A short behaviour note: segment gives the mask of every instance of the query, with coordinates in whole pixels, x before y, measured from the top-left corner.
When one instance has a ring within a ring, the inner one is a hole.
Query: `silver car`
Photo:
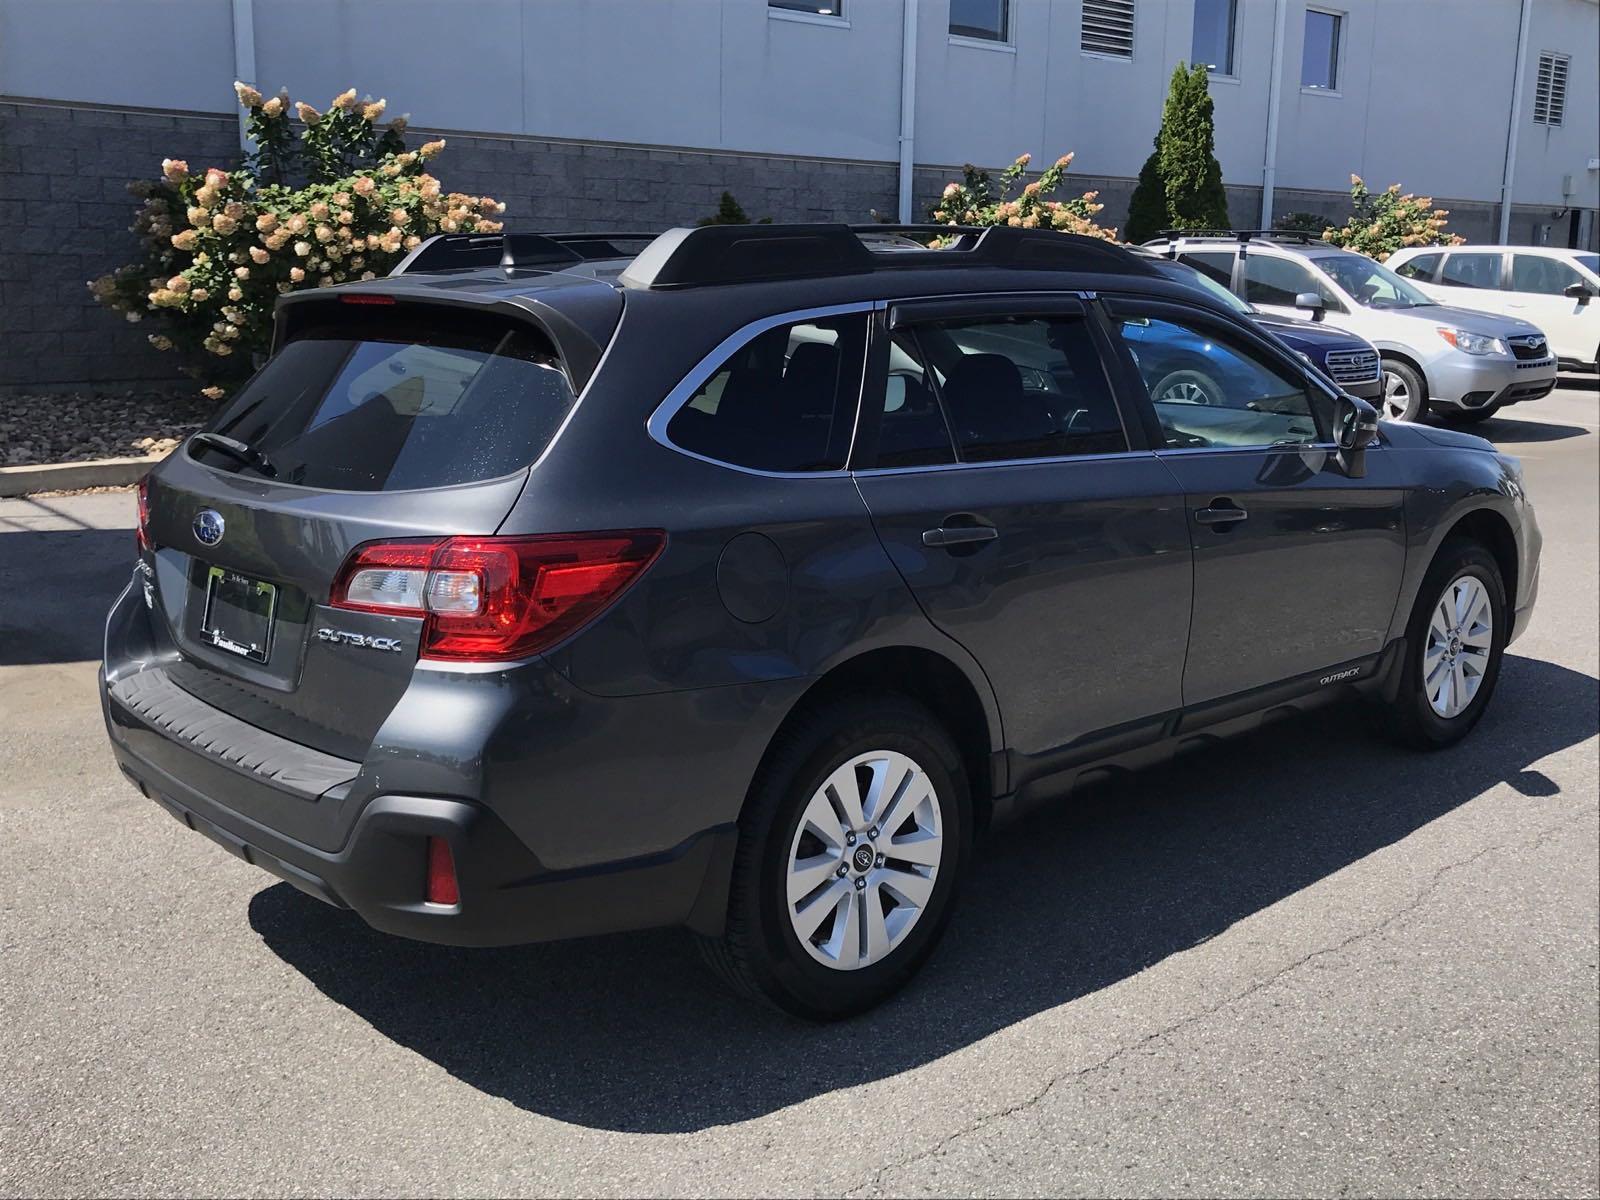
[[[1302,235],[1241,233],[1237,235],[1188,237],[1146,244],[1218,278],[1262,312],[1325,319],[1370,341],[1382,354],[1384,377],[1383,413],[1390,420],[1416,420],[1428,411],[1462,422],[1484,421],[1505,406],[1544,397],[1555,386],[1557,361],[1539,327],[1518,318],[1442,305],[1387,268],[1369,258]]]

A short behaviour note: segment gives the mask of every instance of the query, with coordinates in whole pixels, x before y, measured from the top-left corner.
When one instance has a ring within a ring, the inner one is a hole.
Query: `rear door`
[[[1131,384],[1149,398],[1146,413],[1161,433],[1156,455],[1184,490],[1194,555],[1193,617],[1183,687],[1185,706],[1193,707],[1375,655],[1382,649],[1398,594],[1405,555],[1402,482],[1397,457],[1378,449],[1368,452],[1366,479],[1348,479],[1334,463],[1330,435],[1331,397],[1279,347],[1210,313],[1170,303],[1116,297],[1108,304]],[[1172,388],[1167,382],[1180,373],[1205,385],[1193,394]]]
[[[1104,335],[1076,297],[1049,296],[907,303],[891,307],[876,332],[854,475],[886,550],[931,620],[977,658],[996,692],[1009,744],[1021,754],[1064,766],[1054,752],[1089,754],[1102,730],[1136,741],[1153,739],[1161,715],[1177,710],[1189,618],[1191,569],[1181,492],[1147,444],[1142,426],[1124,421],[1106,373]]]
[[[1426,288],[1427,292],[1442,303],[1471,310],[1507,314],[1513,299],[1503,288],[1505,255],[1497,251],[1454,251],[1446,254],[1433,283]]]
[[[494,533],[520,492],[530,465],[548,445],[573,404],[573,391],[552,344],[533,326],[499,317],[399,306],[346,309],[334,303],[323,318],[307,322],[213,421],[208,431],[237,445],[192,439],[150,477],[148,530],[153,546],[154,599],[175,652],[166,672],[180,688],[259,727],[342,758],[359,759],[407,685],[416,659],[420,619],[328,608],[330,590],[351,549],[364,542],[417,536]]]

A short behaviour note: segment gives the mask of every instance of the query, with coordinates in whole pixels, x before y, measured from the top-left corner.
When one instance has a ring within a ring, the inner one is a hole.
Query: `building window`
[[[1203,64],[1210,71],[1229,76],[1234,75],[1234,53],[1236,10],[1236,0],[1195,0],[1191,64]]]
[[[843,17],[844,0],[768,0],[768,9],[773,9],[822,16]]]
[[[1569,59],[1565,56],[1543,51],[1539,57],[1534,108],[1534,122],[1549,126],[1559,126],[1563,123]]]
[[[1302,63],[1302,88],[1335,91],[1338,86],[1338,69],[1343,16],[1340,14],[1307,8]]]
[[[1086,52],[1129,58],[1133,55],[1134,18],[1135,0],[1083,0],[1080,48]]]
[[[1010,36],[1009,24],[1010,0],[951,0],[948,31],[951,35],[991,41],[1006,42]]]

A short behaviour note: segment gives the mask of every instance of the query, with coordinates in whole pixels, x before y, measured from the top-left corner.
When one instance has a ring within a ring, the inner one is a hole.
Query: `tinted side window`
[[[1498,289],[1500,284],[1501,258],[1498,254],[1456,254],[1447,255],[1439,282],[1447,285],[1488,289]]]
[[[1512,260],[1512,291],[1551,295],[1561,295],[1565,288],[1573,284],[1586,282],[1574,268],[1559,260],[1536,255],[1514,254]]]
[[[1170,448],[1245,447],[1316,441],[1321,432],[1306,382],[1243,345],[1228,342],[1207,324],[1189,324],[1171,318],[1123,317],[1119,323],[1122,335],[1138,367]]]
[[[916,337],[933,379],[962,461],[974,462],[1120,452],[1129,449],[1123,427],[1097,348],[1082,316],[1021,316],[938,322],[917,327]]]
[[[1397,274],[1403,277],[1427,281],[1431,279],[1441,258],[1441,254],[1433,253],[1419,255],[1409,259],[1395,268]]]
[[[810,472],[843,468],[847,456],[865,344],[865,317],[859,313],[781,325],[759,334],[732,352],[668,422],[667,438],[679,448],[731,465],[775,472]]]
[[[1308,268],[1294,260],[1259,254],[1246,254],[1244,263],[1245,299],[1251,303],[1293,307],[1297,295],[1303,292],[1322,292],[1319,282]]]
[[[1180,254],[1177,260],[1200,271],[1224,286],[1231,287],[1231,278],[1234,256],[1233,252],[1203,252],[1189,251]]]

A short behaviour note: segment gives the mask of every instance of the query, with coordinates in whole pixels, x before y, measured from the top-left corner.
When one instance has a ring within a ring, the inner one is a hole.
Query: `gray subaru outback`
[[[104,716],[118,762],[137,788],[190,828],[308,894],[392,933],[445,944],[492,945],[669,925],[688,926],[729,980],[797,1015],[836,1018],[879,1002],[925,962],[950,918],[976,833],[1096,777],[1261,724],[1264,715],[1357,695],[1381,711],[1381,727],[1421,748],[1444,747],[1469,733],[1491,699],[1504,650],[1526,625],[1537,589],[1540,537],[1517,462],[1464,432],[1386,423],[1236,311],[1112,245],[1038,230],[807,225],[677,229],[652,238],[594,234],[433,238],[385,279],[283,297],[271,357],[246,387],[140,485],[137,563],[106,624]],[[1219,388],[1197,400],[1151,389],[1174,359],[1199,357]]]

